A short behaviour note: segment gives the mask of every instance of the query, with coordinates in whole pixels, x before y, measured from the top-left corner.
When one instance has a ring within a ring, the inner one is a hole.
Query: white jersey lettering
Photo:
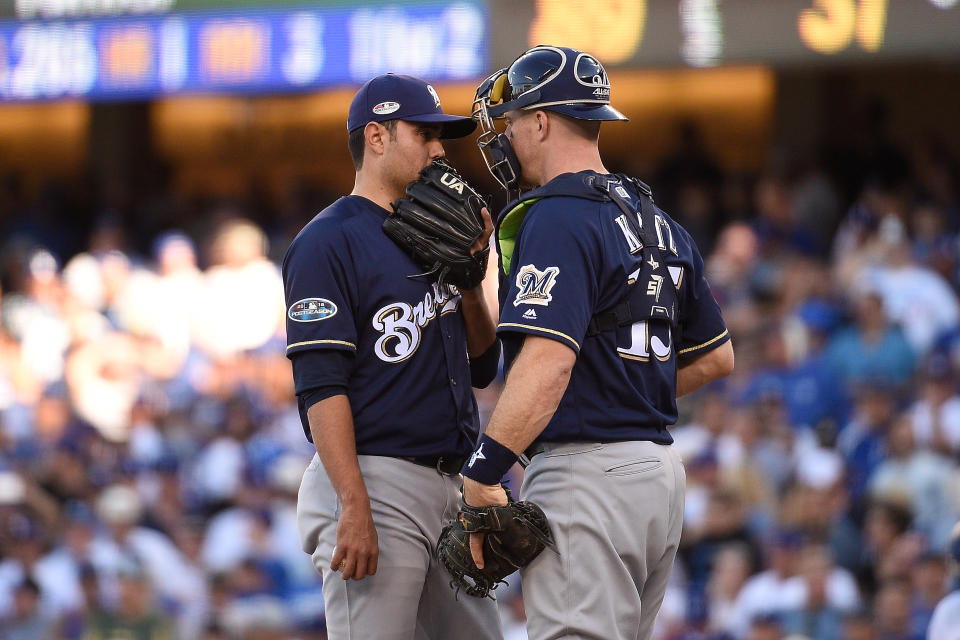
[[[372,320],[372,327],[382,334],[375,343],[374,350],[378,358],[385,362],[396,363],[405,361],[415,353],[421,344],[421,333],[437,315],[438,307],[441,315],[456,310],[460,301],[460,294],[448,286],[442,292],[435,283],[430,291],[415,306],[405,302],[395,302],[384,306],[375,313]]]

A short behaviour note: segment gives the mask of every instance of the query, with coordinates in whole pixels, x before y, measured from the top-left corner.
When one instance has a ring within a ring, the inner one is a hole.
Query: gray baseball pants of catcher
[[[520,496],[539,505],[548,517],[559,551],[544,550],[521,574],[529,640],[577,639],[618,640],[647,640],[651,636],[656,615],[660,608],[681,536],[686,478],[683,464],[673,447],[642,441],[608,443],[545,443],[526,469]]]
[[[359,455],[358,461],[371,502],[373,520],[378,534],[379,553],[377,573],[359,580],[345,580],[329,567],[336,542],[336,530],[341,505],[319,458],[317,454],[304,473],[298,497],[298,525],[304,550],[312,556],[314,565],[322,574],[326,620],[329,640],[411,640],[500,639],[504,637],[495,601],[456,593],[450,586],[451,577],[435,558],[435,548],[443,525],[454,518],[459,510],[461,477],[443,475],[436,470],[396,458]]]

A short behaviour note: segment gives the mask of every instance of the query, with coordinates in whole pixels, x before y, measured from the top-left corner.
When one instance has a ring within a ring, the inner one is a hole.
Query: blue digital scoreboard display
[[[270,93],[304,91],[327,86],[358,83],[384,72],[408,73],[434,81],[471,80],[483,75],[487,68],[488,14],[483,2],[392,4],[229,11],[189,12],[146,17],[45,21],[0,21],[0,103],[74,98],[96,100],[139,99],[183,93]]]

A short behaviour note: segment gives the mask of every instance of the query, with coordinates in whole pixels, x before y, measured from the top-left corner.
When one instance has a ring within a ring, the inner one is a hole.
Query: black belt
[[[400,457],[400,459],[419,465],[435,469],[443,475],[454,476],[459,474],[466,460],[466,456],[424,456]]]
[[[518,461],[521,467],[525,468],[529,465],[533,458],[535,456],[545,451],[546,447],[544,443],[534,442],[529,446],[519,458]]]
[[[525,450],[524,455],[530,460],[535,456],[545,451],[546,447],[545,443],[534,442]]]

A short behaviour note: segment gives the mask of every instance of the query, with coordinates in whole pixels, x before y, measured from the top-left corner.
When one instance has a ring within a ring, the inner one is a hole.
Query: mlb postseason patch
[[[389,114],[395,112],[400,108],[400,104],[396,102],[392,101],[386,101],[380,103],[373,107],[372,111],[378,115],[384,115]]]
[[[321,298],[306,298],[292,304],[288,311],[288,317],[292,320],[298,322],[311,322],[328,319],[336,314],[337,310],[336,304],[329,300]]]
[[[551,266],[541,271],[532,264],[523,266],[516,275],[516,285],[518,292],[513,302],[514,306],[525,304],[547,306],[552,299],[550,292],[555,284],[560,270],[558,266]]]

